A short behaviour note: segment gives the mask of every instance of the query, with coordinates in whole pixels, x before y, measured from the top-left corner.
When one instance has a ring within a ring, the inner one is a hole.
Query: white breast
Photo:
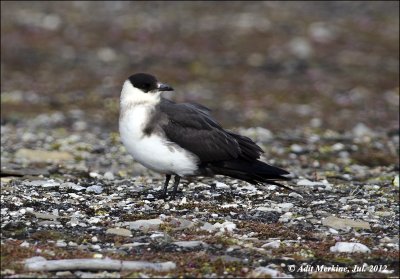
[[[195,174],[197,167],[197,157],[181,148],[175,144],[167,141],[155,132],[148,136],[143,133],[143,129],[146,123],[151,107],[151,105],[141,104],[140,105],[130,106],[128,110],[126,107],[124,112],[120,117],[119,128],[122,141],[127,150],[133,157],[137,161],[149,169],[162,173],[169,174],[176,174],[182,176]]]

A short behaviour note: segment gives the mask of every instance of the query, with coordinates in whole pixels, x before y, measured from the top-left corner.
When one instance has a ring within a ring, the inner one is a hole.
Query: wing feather
[[[188,150],[200,158],[201,162],[210,162],[236,159],[240,156],[241,150],[238,141],[230,134],[221,127],[210,115],[208,109],[202,106],[182,103],[178,104],[162,98],[160,105],[161,112],[168,116],[168,121],[163,125],[163,129],[167,138],[171,141],[176,143],[183,148]]]

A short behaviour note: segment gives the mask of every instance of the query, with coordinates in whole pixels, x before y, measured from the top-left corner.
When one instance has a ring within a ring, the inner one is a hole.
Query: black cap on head
[[[150,92],[148,91],[154,90],[158,88],[158,82],[156,78],[152,75],[145,73],[139,73],[132,75],[128,78],[133,86],[142,90],[145,92]]]

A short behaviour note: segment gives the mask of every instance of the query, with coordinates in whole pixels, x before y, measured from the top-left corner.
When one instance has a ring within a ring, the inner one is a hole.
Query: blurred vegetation
[[[334,1],[200,2],[128,2],[112,1],[104,2],[68,1],[64,2],[36,1],[1,1],[1,123],[24,120],[41,113],[81,111],[88,122],[113,131],[117,130],[119,93],[123,81],[134,72],[147,72],[155,74],[159,79],[172,85],[176,91],[170,97],[177,101],[195,101],[210,107],[218,120],[228,127],[247,126],[261,126],[275,131],[311,125],[317,127],[344,131],[361,122],[373,129],[393,130],[398,128],[399,92],[399,1]]]

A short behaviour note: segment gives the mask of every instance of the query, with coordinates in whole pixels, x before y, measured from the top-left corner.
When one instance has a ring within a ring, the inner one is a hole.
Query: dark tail
[[[272,166],[258,160],[255,160],[250,162],[246,160],[240,159],[228,161],[222,161],[213,163],[209,166],[214,173],[223,175],[238,179],[243,180],[255,185],[264,183],[271,184],[296,192],[298,192],[286,186],[275,181],[277,180],[282,180],[286,181],[290,180],[290,178],[283,176],[289,174],[287,171],[277,167]]]

